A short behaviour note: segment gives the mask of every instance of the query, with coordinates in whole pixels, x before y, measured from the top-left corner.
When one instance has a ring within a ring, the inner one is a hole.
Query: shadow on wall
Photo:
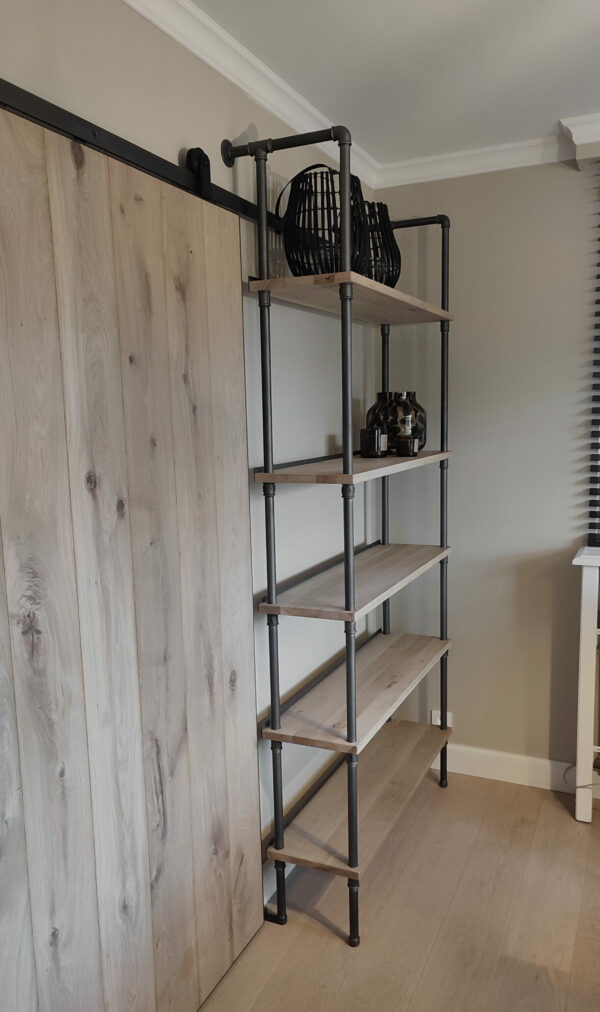
[[[574,544],[572,548],[555,553],[535,555],[514,562],[515,592],[515,621],[522,647],[532,652],[531,665],[525,656],[518,669],[530,672],[529,677],[549,677],[548,749],[546,754],[554,760],[568,762],[574,761],[576,747],[579,616],[579,589],[578,574],[571,563],[579,544]],[[527,724],[535,737],[534,726],[545,717],[532,707],[526,711]],[[539,618],[538,628],[519,629],[520,613],[527,613],[529,623]],[[535,660],[547,656],[549,673],[536,672]],[[536,597],[538,607],[532,605]]]
[[[579,626],[580,598],[580,572],[572,564],[572,559],[581,545],[576,541],[572,548],[554,557],[553,579],[551,670],[551,697],[549,739],[549,755],[560,761],[573,762],[576,754]]]

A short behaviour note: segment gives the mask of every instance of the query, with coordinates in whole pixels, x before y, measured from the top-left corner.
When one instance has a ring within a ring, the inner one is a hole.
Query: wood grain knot
[[[86,474],[85,479],[85,485],[88,490],[93,493],[97,490],[98,484],[98,478],[96,472],[91,471]]]
[[[131,354],[128,356],[128,360],[130,364],[135,364],[136,359],[134,354]]]
[[[73,161],[78,173],[81,171],[85,163],[85,157],[83,149],[80,143],[73,140],[71,143],[71,150]]]
[[[123,516],[125,512],[125,501],[123,497],[119,497],[116,502],[116,507],[117,513],[121,516]]]
[[[38,666],[41,660],[42,642],[42,631],[39,625],[37,615],[35,611],[29,611],[21,617],[21,634],[24,639],[24,647],[28,663]]]
[[[229,676],[229,682],[230,689],[233,693],[236,688],[238,679],[238,675],[236,670],[232,669]]]
[[[58,943],[59,931],[57,927],[53,927],[50,933],[49,943],[52,947],[56,947]]]

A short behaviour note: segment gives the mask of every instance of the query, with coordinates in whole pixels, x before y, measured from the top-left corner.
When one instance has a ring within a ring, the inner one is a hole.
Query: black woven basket
[[[286,188],[290,186],[289,200],[284,218],[284,247],[290,270],[294,276],[335,273],[340,270],[340,209],[339,172],[324,165],[316,164],[306,168],[292,178],[278,197],[275,213],[279,214],[280,201]],[[357,176],[351,175],[351,269],[362,274],[366,273],[369,255],[369,232],[366,212],[360,181]]]
[[[392,229],[387,205],[383,203],[365,202],[365,210],[367,219],[369,235],[369,251],[365,273],[369,278],[391,287],[396,287],[401,271],[401,254]]]

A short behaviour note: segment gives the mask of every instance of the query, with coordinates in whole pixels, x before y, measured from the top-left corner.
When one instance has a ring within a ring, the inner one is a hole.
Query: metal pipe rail
[[[222,141],[221,152],[225,164],[232,167],[238,157],[255,158],[258,214],[258,273],[261,280],[269,279],[269,267],[266,166],[268,153],[329,141],[337,142],[339,146],[340,198],[340,272],[351,271],[351,217],[350,132],[344,126],[333,126],[323,130],[274,139],[270,138],[237,145],[228,140]],[[352,283],[342,283],[339,288],[341,316],[342,410],[342,452],[344,473],[353,474],[352,373],[352,309],[353,287]],[[271,292],[261,291],[259,295],[262,390],[264,471],[273,474],[273,435],[271,373],[270,315]],[[346,484],[342,489],[344,528],[344,593],[346,611],[353,611],[355,598],[354,537],[354,508],[355,486]],[[356,742],[356,622],[345,622],[347,736],[349,741]],[[276,559],[274,498],[276,488],[274,483],[264,483],[267,565],[267,601],[272,604],[277,603]],[[348,798],[348,865],[358,867],[358,817],[357,756],[352,755],[347,758]],[[271,727],[279,729],[281,712],[278,642],[278,617],[268,615],[271,710]],[[282,744],[272,740],[275,850],[283,850],[284,830],[282,775]],[[358,882],[349,879],[349,945],[359,945],[358,906]],[[286,920],[285,862],[276,861],[277,899],[277,915],[265,914],[266,918],[284,924]]]
[[[391,221],[392,230],[436,224],[442,227],[441,255],[441,305],[443,310],[449,311],[449,241],[450,219],[446,214]],[[441,380],[440,403],[441,410],[440,431],[440,449],[445,452],[448,448],[448,380],[449,358],[449,321],[440,321],[441,348]],[[440,547],[448,548],[448,459],[440,461]],[[440,639],[448,639],[447,616],[447,577],[448,557],[440,561]],[[448,652],[440,660],[440,727],[447,730],[447,672]],[[382,327],[382,383],[389,382],[389,328]],[[388,519],[388,487],[382,486],[382,540],[385,544]],[[447,744],[440,753],[440,787],[447,788]],[[383,628],[386,632],[386,604],[389,610],[389,602],[384,603]]]

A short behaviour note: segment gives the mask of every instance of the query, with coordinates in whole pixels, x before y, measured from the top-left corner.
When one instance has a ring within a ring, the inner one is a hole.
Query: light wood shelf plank
[[[450,554],[451,549],[425,545],[384,545],[378,544],[355,556],[355,610],[347,611],[344,606],[344,567],[342,562],[305,580],[300,584],[281,593],[276,604],[264,602],[259,605],[259,611],[264,614],[287,615],[346,621],[354,621],[363,616]]]
[[[357,653],[357,742],[351,743],[346,740],[346,686],[345,667],[343,663],[287,711],[283,714],[279,731],[266,726],[262,732],[264,738],[321,748],[349,754],[360,754],[387,720],[447,651],[450,645],[449,641],[421,635],[399,634],[394,636],[378,635]]]
[[[400,325],[452,320],[452,315],[439,307],[350,271],[329,274],[250,281],[249,288],[251,292],[270,291],[275,299],[337,315],[340,311],[339,284],[351,282],[353,286],[352,312],[354,321],[375,324]]]
[[[255,483],[306,483],[350,485],[356,485],[372,480],[442,461],[450,457],[450,451],[422,451],[415,457],[402,457],[392,456],[381,458],[365,458],[355,455],[353,465],[354,470],[352,475],[343,472],[343,457],[295,465],[278,469],[271,473],[257,472],[255,476]]]
[[[311,867],[353,879],[358,880],[379,848],[390,833],[399,816],[450,736],[452,729],[444,730],[430,725],[403,721],[391,721],[385,725],[364,751],[359,770],[359,819],[360,865],[352,869],[347,863],[347,791],[345,762],[339,768],[285,830],[283,849],[267,848],[268,858]]]

